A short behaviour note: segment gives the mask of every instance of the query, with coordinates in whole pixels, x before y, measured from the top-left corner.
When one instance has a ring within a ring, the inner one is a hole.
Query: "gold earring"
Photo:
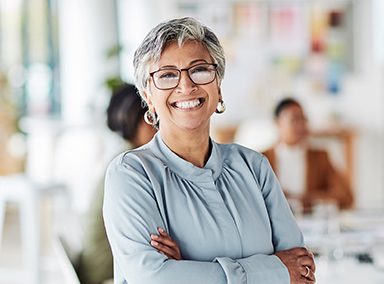
[[[218,108],[216,108],[215,112],[219,114],[221,114],[226,110],[226,106],[223,100],[221,98],[218,103]]]
[[[158,123],[159,119],[159,118],[156,113],[157,112],[151,113],[150,110],[147,110],[144,115],[144,119],[146,123],[150,125],[154,125]]]

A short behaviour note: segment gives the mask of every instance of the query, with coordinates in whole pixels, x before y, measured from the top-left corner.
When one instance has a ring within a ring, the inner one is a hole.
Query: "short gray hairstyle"
[[[216,35],[207,27],[195,19],[190,17],[185,17],[169,20],[161,23],[155,27],[149,32],[135,52],[133,61],[136,87],[139,91],[141,96],[144,100],[143,91],[147,90],[149,92],[148,86],[149,72],[149,67],[151,63],[155,63],[159,61],[162,53],[171,43],[177,42],[180,47],[186,42],[192,40],[200,43],[207,49],[214,64],[217,64],[217,76],[219,83],[220,83],[224,76],[225,70],[225,56],[224,51]]]

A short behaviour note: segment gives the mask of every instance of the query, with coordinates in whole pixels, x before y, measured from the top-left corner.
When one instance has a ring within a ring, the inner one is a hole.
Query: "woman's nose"
[[[187,94],[193,93],[197,88],[196,84],[191,80],[187,72],[187,70],[183,70],[181,73],[178,86],[176,88],[177,91],[180,92]]]

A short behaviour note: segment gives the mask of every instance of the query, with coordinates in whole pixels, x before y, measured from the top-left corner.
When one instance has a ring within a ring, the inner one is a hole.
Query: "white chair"
[[[21,278],[26,280],[22,283],[40,284],[41,261],[40,256],[40,230],[41,232],[40,223],[40,201],[41,197],[57,192],[65,192],[65,186],[62,184],[38,184],[34,182],[23,173],[4,176],[0,176],[0,245],[4,231],[4,226],[6,207],[8,202],[13,202],[18,205],[20,214],[20,228],[22,245],[23,265],[22,265],[24,274],[19,271],[10,271],[8,269],[6,274],[11,278]],[[3,269],[0,269],[0,275],[2,276]]]
[[[33,183],[28,180],[23,174],[16,174],[14,175],[4,176],[0,176],[0,244],[2,239],[6,206],[7,202],[16,202],[19,206],[22,243],[24,261],[23,266],[25,269],[26,274],[21,274],[15,271],[18,276],[25,276],[29,283],[38,284],[40,278],[39,274],[40,261],[39,257],[40,253],[40,233],[39,210],[39,201],[38,192]]]
[[[56,256],[59,262],[60,267],[66,284],[80,284],[80,282],[75,269],[77,257],[77,253],[73,250],[70,247],[62,235],[55,235],[52,241],[53,248]]]

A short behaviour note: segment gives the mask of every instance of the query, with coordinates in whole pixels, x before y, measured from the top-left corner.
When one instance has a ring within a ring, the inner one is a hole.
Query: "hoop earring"
[[[223,100],[221,99],[220,98],[218,105],[219,108],[216,108],[215,113],[221,114],[226,110],[226,106]],[[220,104],[220,108],[219,106]]]
[[[152,125],[156,125],[158,123],[159,119],[157,115],[156,116],[156,112],[152,113],[151,114],[150,110],[147,110],[144,115],[144,119],[147,124]]]

